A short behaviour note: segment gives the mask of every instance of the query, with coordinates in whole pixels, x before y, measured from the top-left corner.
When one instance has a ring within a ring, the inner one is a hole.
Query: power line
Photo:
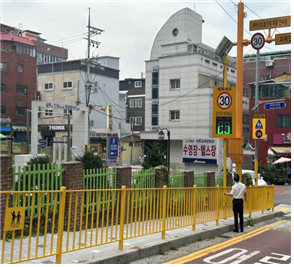
[[[54,21],[57,20],[73,15],[84,11],[88,9],[84,9],[67,15],[64,15],[64,16],[49,20],[37,23],[31,24],[26,27],[28,27],[41,24]]]

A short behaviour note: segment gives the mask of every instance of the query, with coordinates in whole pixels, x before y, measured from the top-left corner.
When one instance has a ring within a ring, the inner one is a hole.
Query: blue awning
[[[0,130],[1,134],[3,132],[11,132],[12,131],[11,127],[9,127],[1,126]]]

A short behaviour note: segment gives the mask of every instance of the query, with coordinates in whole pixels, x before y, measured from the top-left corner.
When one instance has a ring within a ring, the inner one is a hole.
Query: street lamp
[[[159,131],[158,136],[159,140],[164,140],[165,136],[164,132],[162,131],[165,130],[167,131],[168,138],[167,149],[167,164],[168,174],[170,170],[170,131],[166,128],[162,128],[158,127]]]

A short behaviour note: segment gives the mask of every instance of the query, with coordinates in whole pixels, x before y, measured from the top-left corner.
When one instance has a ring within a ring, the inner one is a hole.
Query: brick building
[[[264,164],[269,163],[282,156],[291,157],[291,53],[290,49],[285,51],[282,51],[266,53],[260,53],[260,62],[259,93],[259,100],[265,102],[259,105],[259,113],[265,113],[266,119],[266,138],[263,140],[258,140],[259,155],[258,156],[259,161]],[[250,133],[249,142],[253,144],[254,148],[254,140],[252,137],[252,129],[253,131],[252,121],[253,113],[252,109],[255,105],[255,65],[256,67],[255,55],[249,55],[244,58],[244,87],[247,88],[247,93],[251,96],[249,105]],[[286,100],[277,102],[284,102],[283,108],[278,108],[268,109],[265,107],[266,101],[271,101],[276,99],[284,99]]]
[[[1,128],[1,133],[11,137],[13,128],[14,126],[15,130],[13,133],[15,140],[19,142],[26,140],[26,134],[25,130],[26,120],[26,110],[31,108],[31,101],[35,99],[37,77],[36,68],[36,47],[29,39],[10,33],[1,32],[1,118],[11,118],[11,127],[6,127],[5,130]]]

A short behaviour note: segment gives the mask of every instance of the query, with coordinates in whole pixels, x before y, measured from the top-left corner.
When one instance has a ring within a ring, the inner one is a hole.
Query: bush
[[[93,169],[99,169],[104,167],[101,159],[98,155],[94,155],[93,153],[89,151],[85,151],[84,154],[84,155],[76,157],[76,160],[84,163],[84,170]]]
[[[252,187],[253,184],[252,177],[250,173],[246,173],[245,176],[246,174],[246,186],[250,186],[251,185]]]
[[[273,184],[275,181],[276,176],[275,173],[275,168],[272,166],[267,165],[263,165],[261,162],[258,167],[258,172],[260,173],[264,180],[268,184]]]
[[[46,156],[39,156],[31,158],[29,162],[27,162],[28,165],[32,165],[31,166],[40,164],[40,165],[44,164],[48,165],[46,164],[50,164],[50,159],[49,155],[44,155]]]
[[[161,146],[158,142],[154,142],[151,147],[152,148],[147,147],[147,152],[146,156],[142,165],[144,169],[148,169],[153,168],[160,165],[164,165],[165,163],[164,156],[162,152],[161,151]]]

